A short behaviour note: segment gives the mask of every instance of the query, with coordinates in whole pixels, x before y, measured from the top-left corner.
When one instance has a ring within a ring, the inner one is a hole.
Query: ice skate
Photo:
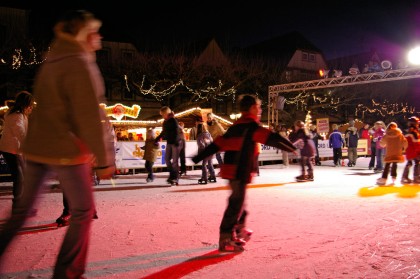
[[[307,177],[306,175],[306,180],[309,181],[314,181],[314,176],[312,175],[308,175]]]
[[[63,213],[60,217],[56,219],[57,226],[60,227],[68,226],[69,225],[69,221],[71,216],[69,213]]]
[[[402,184],[411,184],[412,182],[412,180],[408,178],[402,178],[401,181]]]
[[[212,183],[218,182],[217,181],[215,176],[214,176],[209,176],[208,181]]]
[[[227,235],[221,235],[219,241],[219,251],[224,252],[232,252],[236,253],[245,251],[244,250],[243,246],[247,243],[245,241],[241,239],[233,238],[231,234]]]
[[[306,176],[305,175],[302,175],[298,176],[295,178],[297,182],[303,182],[308,181]]]
[[[241,239],[247,242],[250,240],[252,233],[253,235],[253,230],[250,229],[245,227],[242,225],[238,225],[235,229],[236,237],[237,239]]]
[[[377,178],[376,184],[382,186],[386,185],[387,179],[385,178],[379,178],[378,180]]]
[[[175,186],[179,185],[178,180],[174,180],[176,179],[170,181],[171,186]]]
[[[207,184],[207,180],[205,179],[199,179],[198,182],[198,184]]]

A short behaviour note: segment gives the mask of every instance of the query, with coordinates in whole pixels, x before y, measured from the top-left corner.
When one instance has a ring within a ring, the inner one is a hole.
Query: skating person
[[[55,37],[47,56],[36,74],[34,85],[34,96],[36,96],[37,108],[30,119],[27,135],[22,148],[27,164],[24,175],[24,191],[14,207],[11,216],[0,231],[0,256],[4,257],[7,248],[24,223],[28,212],[35,202],[51,172],[56,174],[65,195],[69,202],[71,217],[69,227],[65,234],[55,265],[52,278],[82,278],[85,271],[88,254],[92,216],[95,210],[91,176],[91,165],[94,158],[97,175],[103,179],[112,177],[115,171],[115,152],[110,140],[111,136],[107,129],[107,119],[104,111],[99,105],[104,99],[105,89],[103,79],[95,60],[95,51],[101,48],[100,21],[87,11],[78,10],[66,13],[54,27]],[[50,133],[53,126],[54,133]]]
[[[348,150],[348,158],[349,162],[348,163],[348,167],[352,167],[356,165],[356,163],[358,156],[357,151],[359,136],[357,128],[355,126],[355,121],[350,119],[349,123],[349,127],[346,129],[345,134],[345,139]]]
[[[385,151],[384,147],[382,147],[379,143],[385,133],[385,123],[382,121],[376,121],[374,125],[374,132],[372,136],[373,140],[376,144],[375,152],[376,158],[376,166],[374,169],[375,173],[384,171],[383,170],[383,158]]]
[[[211,135],[213,139],[214,140],[225,133],[225,130],[219,122],[217,121],[212,113],[208,113],[207,116],[207,123],[206,121],[208,131]],[[218,167],[220,168],[223,163],[223,160],[220,152],[217,152],[216,155],[216,159],[218,163]]]
[[[294,130],[289,136],[290,141],[300,150],[300,155],[301,175],[297,176],[296,180],[300,182],[307,181],[314,181],[313,164],[313,160],[316,153],[315,147],[314,143],[312,139],[312,135],[305,126],[305,122],[298,120],[294,124]]]
[[[221,169],[221,177],[229,180],[229,184],[232,192],[228,200],[228,204],[223,216],[220,226],[219,247],[219,251],[236,252],[240,252],[244,250],[243,246],[249,238],[252,231],[245,227],[247,213],[244,209],[244,205],[247,184],[251,182],[252,178],[252,173],[255,169],[255,155],[257,151],[257,142],[291,152],[297,149],[290,141],[271,131],[261,126],[259,121],[261,116],[261,101],[254,96],[248,95],[239,97],[239,107],[242,114],[240,118],[228,129],[224,135],[219,137],[201,152],[197,155],[193,157],[193,161],[197,163],[207,157],[219,151],[225,151],[224,162]]]
[[[338,131],[338,127],[337,123],[332,125],[333,132],[330,134],[329,139],[329,147],[333,149],[333,156],[334,166],[337,167],[341,165],[342,153],[342,148],[344,147],[345,143],[341,132]]]
[[[215,172],[212,161],[213,157],[212,155],[202,160],[202,174],[201,179],[197,180],[199,184],[207,184],[207,182],[216,182],[216,177]],[[206,130],[205,126],[201,123],[200,122],[197,126],[197,140],[198,152],[202,151],[213,142],[213,140],[211,134]],[[209,175],[208,177],[208,173],[209,171]]]
[[[166,166],[169,172],[169,176],[167,182],[172,185],[178,185],[179,175],[179,158],[180,152],[182,148],[182,141],[181,136],[179,132],[179,125],[172,111],[169,107],[165,106],[160,109],[160,113],[164,120],[162,126],[162,130],[159,136],[155,140],[156,144],[162,138],[166,140],[167,142],[165,157]]]
[[[384,158],[385,166],[384,171],[383,169],[382,177],[377,180],[377,185],[386,185],[387,180],[390,168],[391,168],[391,176],[394,185],[397,175],[397,163],[401,163],[405,161],[404,157],[403,152],[408,146],[407,140],[402,133],[395,122],[388,123],[388,125],[384,135],[379,142],[379,146],[386,148],[386,153]]]
[[[13,193],[12,207],[23,192],[23,175],[25,167],[25,160],[22,154],[21,147],[26,136],[28,127],[28,117],[32,112],[34,105],[34,99],[32,94],[26,91],[22,91],[17,94],[13,103],[9,104],[10,108],[5,114],[4,119],[3,132],[0,141],[0,149],[10,171],[12,181]]]
[[[317,132],[317,126],[315,125],[311,125],[310,128],[310,132],[312,135],[312,139],[315,145],[316,152],[315,159],[315,165],[320,167],[321,163],[319,155],[318,143],[319,139],[322,139],[321,135]]]
[[[185,126],[184,122],[179,122],[180,131],[179,129],[179,131],[182,143],[182,146],[180,152],[180,157],[179,155],[180,161],[180,170],[179,172],[180,176],[187,175],[186,156],[185,158],[186,146],[186,140],[184,132],[184,126]]]
[[[283,168],[289,168],[289,156],[288,152],[284,151],[282,151],[282,158]],[[286,125],[282,125],[280,128],[280,130],[278,132],[281,136],[287,139],[289,138],[289,134]]]
[[[408,146],[405,154],[407,162],[404,169],[401,181],[402,184],[408,184],[413,182],[420,185],[420,168],[419,164],[420,160],[420,143],[419,118],[413,116],[408,119],[408,130],[405,136],[408,142]],[[412,166],[413,166],[413,179],[409,179],[409,173]]]
[[[146,136],[145,144],[142,148],[144,151],[143,159],[145,160],[145,168],[148,174],[146,180],[146,182],[152,182],[154,181],[154,177],[153,166],[157,158],[159,148],[159,144],[155,141],[155,132],[154,128],[147,129]]]
[[[370,170],[374,169],[375,165],[376,157],[376,140],[375,142],[373,136],[375,132],[375,128],[373,126],[370,130],[369,128],[369,134],[370,140],[369,138],[370,146],[370,152],[371,150],[369,165],[369,170]]]

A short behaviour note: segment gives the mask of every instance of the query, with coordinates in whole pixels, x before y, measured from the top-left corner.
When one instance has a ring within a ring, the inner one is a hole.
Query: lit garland
[[[296,97],[287,98],[285,101],[286,104],[289,104],[296,105],[296,107],[299,111],[299,107],[302,111],[308,110],[308,103],[307,99],[312,98],[315,104],[319,104],[322,105],[321,108],[327,108],[333,110],[338,111],[339,106],[342,105],[340,98],[336,98],[333,96],[331,91],[330,91],[325,95],[327,96],[316,96],[316,94],[312,93],[302,92],[295,96]]]
[[[222,97],[233,96],[236,94],[236,90],[234,86],[226,90],[222,90],[223,84],[219,79],[218,86],[208,86],[203,89],[194,89],[185,84],[183,80],[180,80],[176,83],[161,91],[154,90],[158,84],[151,85],[149,89],[144,88],[145,77],[144,75],[141,84],[132,81],[132,84],[136,86],[140,93],[144,95],[151,95],[157,99],[158,101],[162,101],[164,97],[170,95],[176,91],[181,86],[187,89],[187,93],[194,95],[191,101],[205,100],[214,99],[219,101],[223,101]],[[128,79],[127,75],[123,75],[125,80],[127,89],[130,90],[128,84]]]
[[[384,101],[383,103],[379,103],[372,99],[372,107],[369,107],[363,104],[359,104],[356,108],[355,114],[356,116],[361,113],[362,120],[364,118],[365,114],[366,113],[375,114],[379,114],[384,117],[385,116],[390,115],[392,116],[402,114],[409,114],[413,115],[416,114],[415,109],[414,107],[410,107],[406,104],[388,103],[388,101]]]
[[[22,65],[29,66],[37,65],[42,63],[46,60],[44,59],[46,58],[38,60],[37,52],[35,48],[36,47],[31,46],[29,50],[30,51],[29,58],[25,60],[22,54],[22,49],[15,49],[11,59],[11,65],[12,69],[16,70],[22,67]],[[8,64],[7,59],[1,58],[0,59],[1,63],[6,64]]]

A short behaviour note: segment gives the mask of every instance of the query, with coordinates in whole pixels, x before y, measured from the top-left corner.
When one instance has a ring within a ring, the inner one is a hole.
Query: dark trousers
[[[223,218],[220,225],[220,235],[227,235],[232,233],[236,225],[240,224],[243,225],[245,224],[245,219],[247,212],[243,209],[244,205],[245,198],[246,188],[247,183],[243,181],[235,179],[231,179],[233,180],[229,180],[229,185],[232,191],[231,195],[229,197],[228,201],[228,205],[224,213]]]
[[[369,164],[369,168],[373,168],[375,166],[376,152],[376,148],[375,146],[371,146],[371,155]]]
[[[382,178],[386,178],[385,179],[389,176],[388,175],[391,167],[391,177],[397,177],[397,163],[395,162],[391,162],[393,163],[385,163],[385,167],[383,171]]]
[[[185,173],[187,170],[186,163],[185,150],[186,146],[186,142],[187,141],[183,140],[183,147],[181,148],[179,156],[180,160],[180,171],[181,173]]]
[[[342,158],[342,148],[333,148],[333,160],[335,165],[337,165],[339,160]]]
[[[419,179],[420,171],[420,157],[419,159],[409,160],[408,159],[404,169],[402,177],[405,178],[409,178],[409,174],[410,170],[413,165],[413,161],[414,162],[413,179],[414,181],[416,178]]]
[[[149,178],[153,180],[154,178],[153,168],[154,162],[150,161],[148,161],[146,160],[145,164],[145,168],[148,174],[147,178]]]
[[[5,152],[3,152],[3,156],[8,166],[10,172],[13,185],[13,205],[17,199],[23,192],[23,179],[24,163],[25,165],[24,160],[22,156],[17,154],[13,154]]]
[[[300,164],[301,166],[301,173],[304,177],[307,174],[309,176],[313,177],[313,171],[312,158],[314,157],[301,156]],[[306,172],[306,166],[307,168],[307,173]]]

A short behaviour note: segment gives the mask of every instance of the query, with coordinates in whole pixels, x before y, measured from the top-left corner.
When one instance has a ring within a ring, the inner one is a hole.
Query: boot
[[[235,233],[236,239],[241,239],[247,242],[248,241],[249,241],[253,232],[251,229],[247,228],[242,224],[238,224],[235,228]]]
[[[215,176],[209,176],[208,181],[213,183],[218,181],[215,180],[217,179],[216,178]]]
[[[61,216],[56,219],[56,224],[57,222],[58,227],[68,226],[69,224],[69,220],[71,216],[72,215],[67,212],[63,212]]]
[[[207,179],[199,179],[198,182],[198,184],[207,184]]]
[[[224,252],[236,252],[234,253],[243,252],[244,250],[243,246],[247,243],[244,240],[235,238],[233,237],[232,233],[221,233],[219,239],[219,251]]]

